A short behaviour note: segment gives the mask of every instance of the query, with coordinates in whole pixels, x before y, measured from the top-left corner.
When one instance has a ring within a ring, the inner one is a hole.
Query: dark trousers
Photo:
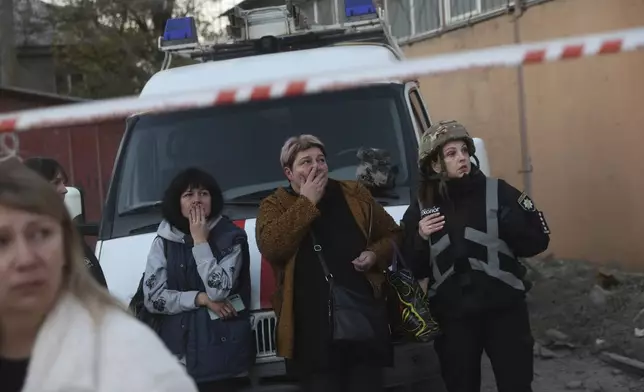
[[[365,365],[357,365],[355,366],[331,371],[323,373],[317,373],[308,375],[302,379],[300,386],[302,392],[379,392],[384,391],[383,382],[383,368]]]
[[[435,342],[435,348],[439,356],[444,381],[449,392],[479,392],[481,381],[481,365],[483,349],[490,359],[493,368],[498,392],[532,392],[533,368],[533,346],[534,342],[531,332],[527,304],[523,301],[520,305],[471,317],[440,320],[443,333]]]
[[[244,378],[237,378],[233,379],[228,379],[216,381],[197,383],[197,387],[199,392],[236,392],[241,390],[245,386],[249,385],[248,379]]]

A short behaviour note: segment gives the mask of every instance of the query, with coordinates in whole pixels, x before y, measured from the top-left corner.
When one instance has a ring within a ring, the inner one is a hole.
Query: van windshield
[[[146,216],[150,224],[159,223],[160,217],[157,207],[168,184],[179,171],[192,166],[201,168],[211,173],[220,184],[230,208],[225,213],[235,219],[255,217],[259,201],[278,187],[288,185],[279,162],[280,149],[288,137],[301,134],[312,134],[319,137],[325,145],[329,167],[329,177],[338,180],[356,179],[356,171],[360,162],[356,154],[361,147],[384,149],[390,154],[392,164],[397,170],[395,186],[384,205],[404,205],[409,203],[410,174],[414,167],[414,146],[412,126],[404,101],[403,86],[394,84],[384,84],[366,88],[222,107],[217,107],[166,114],[142,115],[126,134],[110,193],[106,210],[111,210],[113,220],[129,221],[136,215]],[[116,229],[126,222],[115,223],[110,237],[123,235],[145,222],[138,220]]]

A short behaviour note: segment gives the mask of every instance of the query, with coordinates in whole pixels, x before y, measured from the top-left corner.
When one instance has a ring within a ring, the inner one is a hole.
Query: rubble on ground
[[[535,391],[562,392],[575,390],[597,392],[644,392],[644,274],[627,272],[617,268],[602,267],[588,262],[578,261],[558,260],[551,256],[544,258],[527,260],[528,278],[535,284],[528,294],[528,300],[535,339],[534,353],[535,359]]]
[[[637,374],[644,377],[644,362],[643,362],[616,354],[608,352],[602,352],[601,357],[606,362],[625,369],[629,373]]]
[[[582,354],[588,352],[595,354],[607,351],[637,360],[644,361],[644,285],[644,274],[626,272],[615,268],[599,267],[589,262],[560,260],[547,258],[527,260],[530,279],[535,283],[528,296],[533,328],[537,341],[545,348],[555,352],[559,350],[578,350]]]

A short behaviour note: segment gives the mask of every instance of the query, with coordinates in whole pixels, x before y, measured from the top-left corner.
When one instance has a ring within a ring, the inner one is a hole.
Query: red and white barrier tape
[[[143,97],[127,97],[15,112],[0,116],[0,132],[18,132],[36,129],[84,124],[125,117],[134,113],[147,112],[166,112],[309,94],[332,90],[351,88],[377,81],[388,80],[408,80],[423,76],[473,68],[494,67],[508,67],[558,61],[644,49],[644,27],[607,33],[574,37],[528,44],[512,45],[406,60],[396,64],[368,70],[349,68],[344,72],[335,72],[329,75],[316,76],[306,80],[277,80],[258,85],[233,85],[215,90],[199,90]]]

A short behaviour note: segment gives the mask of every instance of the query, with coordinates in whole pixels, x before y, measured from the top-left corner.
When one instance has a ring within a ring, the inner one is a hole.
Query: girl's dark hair
[[[68,178],[67,174],[62,166],[59,162],[52,158],[42,157],[34,157],[23,160],[23,164],[36,172],[46,180],[50,182],[54,180],[59,173],[62,177],[64,182],[66,183],[68,182]]]
[[[202,188],[208,191],[211,197],[211,213],[207,218],[209,219],[220,214],[223,209],[223,195],[220,187],[216,180],[209,173],[197,168],[191,167],[182,171],[173,178],[164,194],[161,206],[163,218],[168,221],[171,225],[186,234],[190,233],[188,219],[181,214],[181,207],[180,202],[181,196],[186,190],[191,189]]]

